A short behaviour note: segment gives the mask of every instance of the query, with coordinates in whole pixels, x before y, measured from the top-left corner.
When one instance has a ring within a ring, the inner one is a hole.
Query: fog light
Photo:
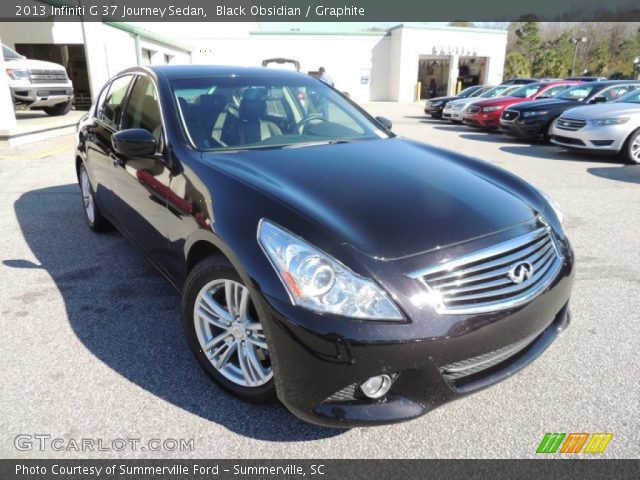
[[[363,394],[370,398],[375,399],[383,397],[389,390],[391,386],[392,382],[390,375],[381,375],[372,377],[365,381],[359,386]]]

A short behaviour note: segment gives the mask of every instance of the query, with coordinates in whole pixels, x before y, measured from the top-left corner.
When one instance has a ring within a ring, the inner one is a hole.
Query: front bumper
[[[424,110],[426,114],[428,114],[435,118],[442,118],[442,116],[444,108],[444,104],[436,106],[431,105],[427,106],[426,106]]]
[[[30,107],[47,107],[54,106],[61,103],[67,102],[73,98],[73,87],[62,84],[53,84],[47,85],[12,86],[11,91],[14,103],[26,105]]]
[[[617,125],[600,127],[596,127],[588,124],[576,131],[560,129],[554,123],[550,131],[550,141],[554,144],[568,148],[602,153],[613,154],[620,152],[623,147],[624,143],[630,132],[624,129],[625,125]]]
[[[544,134],[548,126],[548,120],[540,119],[525,120],[519,119],[510,121],[508,120],[500,119],[500,123],[499,127],[502,132],[508,135],[521,138],[534,138]]]
[[[494,129],[499,127],[500,123],[500,116],[503,111],[499,111],[495,112],[488,112],[490,113],[481,112],[472,115],[466,114],[464,116],[463,122],[468,125],[471,126],[484,129]]]
[[[450,109],[444,108],[442,114],[442,118],[449,120],[461,122],[464,119],[463,114],[463,109]]]
[[[530,363],[544,351],[569,322],[568,303],[573,277],[573,255],[567,242],[563,248],[564,261],[561,269],[554,281],[543,293],[524,306],[487,314],[463,315],[439,315],[434,312],[425,312],[420,316],[411,314],[409,323],[365,322],[324,316],[293,306],[290,302],[262,295],[268,326],[268,332],[278,397],[289,410],[304,420],[325,426],[348,427],[394,423],[415,418],[443,404],[455,400],[507,378]],[[527,343],[512,355],[487,369],[453,381],[447,376],[445,367],[474,360],[523,341]],[[359,393],[358,386],[364,380],[379,374],[398,375],[389,393],[381,400],[370,400]]]

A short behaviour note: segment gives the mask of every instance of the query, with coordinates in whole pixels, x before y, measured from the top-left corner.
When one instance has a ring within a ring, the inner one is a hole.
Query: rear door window
[[[104,123],[115,130],[117,129],[122,112],[122,108],[125,97],[132,79],[132,75],[127,75],[115,79],[108,88],[106,95],[104,97],[104,101],[98,110],[97,119]]]

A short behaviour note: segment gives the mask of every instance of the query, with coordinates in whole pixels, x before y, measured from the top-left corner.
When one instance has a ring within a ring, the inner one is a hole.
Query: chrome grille
[[[516,119],[519,115],[518,111],[509,110],[505,110],[502,115],[501,117],[502,119],[511,121]]]
[[[451,384],[460,379],[482,372],[507,360],[526,348],[537,338],[539,334],[534,334],[520,341],[490,352],[440,367],[441,372],[446,381]]]
[[[556,127],[559,129],[563,130],[576,131],[586,126],[586,120],[572,118],[566,117],[561,117],[557,120]]]
[[[67,76],[65,70],[30,70],[30,79],[32,83],[67,83]]]
[[[448,314],[470,314],[501,310],[518,306],[527,303],[541,293],[553,280],[561,268],[561,256],[549,227],[544,226],[526,234],[484,249],[409,273],[408,276],[422,281],[428,290],[427,301],[434,306],[439,313]]]
[[[481,108],[478,106],[469,106],[465,111],[465,113],[474,114],[480,112]]]

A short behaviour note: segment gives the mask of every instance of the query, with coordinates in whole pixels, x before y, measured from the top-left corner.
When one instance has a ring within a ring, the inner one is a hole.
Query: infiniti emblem
[[[534,272],[534,267],[528,262],[521,262],[514,265],[509,269],[508,276],[514,284],[519,284],[531,278]]]

